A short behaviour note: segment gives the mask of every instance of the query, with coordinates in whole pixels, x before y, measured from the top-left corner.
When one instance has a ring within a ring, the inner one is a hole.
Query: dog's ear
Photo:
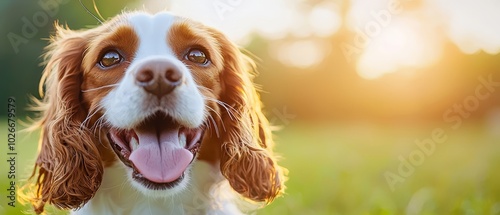
[[[46,64],[40,85],[41,92],[45,87],[45,94],[42,101],[38,102],[36,109],[42,112],[42,117],[37,123],[41,129],[40,150],[32,177],[35,181],[32,193],[28,193],[28,197],[35,209],[35,213],[42,213],[46,202],[62,209],[74,209],[80,207],[93,197],[101,183],[103,171],[103,166],[95,138],[87,127],[83,126],[82,122],[87,114],[86,110],[82,107],[81,94],[82,73],[81,64],[86,45],[87,38],[84,32],[76,32],[65,29],[56,25],[57,33],[55,37],[51,38],[45,57]]]
[[[241,53],[239,49],[222,34],[215,32],[214,34],[221,48],[221,53],[224,63],[220,79],[222,91],[220,100],[230,107],[222,107],[221,120],[223,131],[219,138],[213,137],[209,142],[213,143],[218,142],[221,172],[228,180],[233,189],[244,196],[255,201],[270,202],[284,191],[284,169],[277,164],[277,160],[272,150],[273,142],[270,126],[268,121],[261,110],[261,102],[252,81],[252,75],[254,64],[250,58]]]

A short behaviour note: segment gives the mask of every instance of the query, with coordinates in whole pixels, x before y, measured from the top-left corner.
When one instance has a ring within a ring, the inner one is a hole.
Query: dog
[[[285,169],[278,165],[277,158],[272,149],[274,144],[270,125],[263,113],[258,93],[252,82],[255,63],[222,33],[195,21],[165,12],[151,14],[144,12],[125,12],[94,28],[76,31],[55,24],[56,32],[46,49],[44,69],[40,84],[42,99],[36,103],[36,110],[40,111],[41,116],[34,126],[41,129],[40,148],[31,179],[28,185],[32,187],[27,193],[36,213],[41,214],[48,203],[60,209],[72,210],[72,214],[241,214],[245,211],[239,207],[238,200],[246,200],[263,205],[271,202],[284,192]]]

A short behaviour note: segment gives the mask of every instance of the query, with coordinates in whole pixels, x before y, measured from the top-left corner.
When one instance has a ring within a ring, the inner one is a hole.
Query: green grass
[[[279,133],[280,140],[276,150],[284,155],[283,165],[290,169],[287,193],[284,197],[277,200],[260,214],[426,214],[500,214],[500,138],[486,132],[476,126],[465,126],[455,131],[445,129],[448,141],[436,145],[435,152],[424,159],[423,163],[415,169],[414,173],[406,178],[404,182],[396,184],[394,191],[390,189],[384,175],[387,170],[396,173],[399,163],[398,156],[407,157],[418,148],[414,143],[415,139],[429,138],[434,126],[407,128],[346,125],[328,127],[296,126]]]
[[[478,125],[465,125],[457,130],[448,129],[445,125],[417,126],[412,127],[369,125],[308,125],[293,123],[277,133],[277,142],[276,151],[283,156],[281,164],[289,169],[286,194],[258,213],[262,215],[307,214],[316,215],[329,214],[440,214],[500,214],[500,137]],[[424,157],[423,163],[415,168],[414,173],[407,177],[391,191],[383,174],[388,171],[396,173],[400,162],[397,157],[402,156],[406,158],[418,149],[413,140],[428,138],[434,127],[443,126],[447,136],[447,141],[437,144],[434,154]],[[30,136],[20,133],[18,139],[18,176],[28,176],[31,170],[37,146],[37,133]],[[7,206],[5,202],[7,177],[4,145],[0,157],[0,172],[1,203],[0,214],[18,214],[27,208],[18,203],[14,210]],[[6,122],[1,120],[2,139],[5,140]],[[50,213],[57,210],[49,208]]]

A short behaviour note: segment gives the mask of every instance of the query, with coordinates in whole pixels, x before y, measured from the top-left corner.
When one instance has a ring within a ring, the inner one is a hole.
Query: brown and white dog
[[[284,170],[278,165],[272,151],[273,142],[268,121],[262,113],[260,101],[252,82],[253,62],[220,32],[196,22],[164,12],[153,15],[141,12],[129,12],[120,15],[95,28],[79,31],[70,30],[56,25],[57,31],[47,48],[45,68],[40,87],[46,93],[36,107],[43,114],[37,125],[42,129],[40,150],[36,163],[30,196],[36,212],[43,212],[45,203],[64,209],[70,209],[76,214],[241,214],[231,194],[232,189],[246,199],[268,203],[283,192]]]

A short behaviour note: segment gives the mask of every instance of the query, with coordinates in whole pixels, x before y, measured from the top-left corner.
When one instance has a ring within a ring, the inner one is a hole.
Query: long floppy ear
[[[51,38],[45,57],[46,66],[40,84],[41,93],[45,85],[45,94],[42,101],[38,102],[36,109],[42,112],[42,116],[38,123],[42,130],[40,140],[40,150],[33,173],[32,178],[36,178],[35,189],[28,197],[38,214],[43,212],[44,205],[48,203],[62,209],[74,209],[80,207],[94,195],[101,183],[103,171],[103,167],[95,139],[87,127],[81,125],[87,114],[82,106],[81,95],[82,72],[81,65],[87,39],[82,32],[75,32],[65,29],[56,25],[57,33],[55,37]]]
[[[277,160],[272,151],[273,143],[270,125],[261,110],[261,103],[256,90],[252,82],[252,75],[254,64],[250,58],[241,53],[239,49],[220,33],[217,37],[221,48],[224,61],[224,69],[221,75],[222,91],[220,100],[230,106],[227,111],[223,111],[221,118],[224,125],[225,131],[221,136],[219,142],[222,140],[220,155],[220,162],[221,172],[228,180],[233,189],[245,197],[257,201],[263,201],[269,203],[283,192],[284,188],[284,169],[277,164]]]

